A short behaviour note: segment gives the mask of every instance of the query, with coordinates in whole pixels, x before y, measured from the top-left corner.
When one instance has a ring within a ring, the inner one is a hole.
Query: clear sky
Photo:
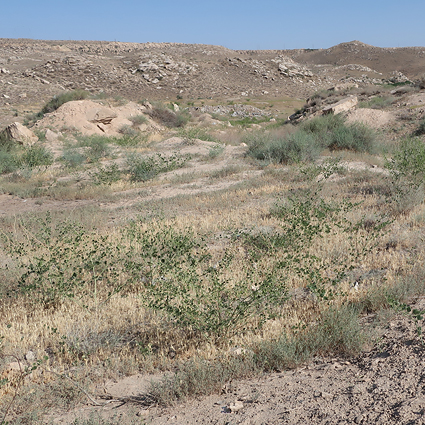
[[[0,0],[0,38],[27,38],[57,40],[98,40],[140,42],[177,42],[221,45],[233,49],[270,49],[325,48],[344,42],[355,40],[382,47],[425,46],[425,0],[350,0],[300,0],[296,1],[272,0],[197,0],[102,0]]]

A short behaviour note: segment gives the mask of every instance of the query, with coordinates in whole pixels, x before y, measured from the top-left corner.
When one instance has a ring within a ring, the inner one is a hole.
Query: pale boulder
[[[5,128],[1,133],[2,139],[9,141],[13,141],[22,145],[28,146],[32,145],[38,141],[38,137],[29,129],[18,122],[14,122]]]
[[[334,115],[351,110],[351,109],[355,108],[358,103],[358,98],[355,96],[350,96],[352,97],[345,98],[334,104],[330,105],[326,107],[322,110],[323,114],[334,114]]]

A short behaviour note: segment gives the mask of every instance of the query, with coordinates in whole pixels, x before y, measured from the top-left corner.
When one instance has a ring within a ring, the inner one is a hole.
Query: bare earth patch
[[[267,374],[259,378],[230,382],[223,388],[221,393],[193,400],[165,409],[155,406],[148,408],[140,403],[150,381],[160,376],[138,375],[115,382],[107,382],[99,392],[124,401],[110,403],[102,408],[96,407],[84,407],[55,419],[55,423],[70,423],[76,417],[86,417],[94,411],[106,419],[118,414],[124,418],[136,410],[138,416],[151,425],[180,424],[237,424],[250,425],[273,424],[422,424],[425,420],[424,370],[423,365],[425,357],[424,345],[417,336],[415,324],[405,316],[394,316],[386,328],[377,330],[375,347],[354,359],[317,357],[311,362],[296,370]],[[425,300],[421,299],[414,307],[424,308]],[[365,317],[365,324],[372,318]]]

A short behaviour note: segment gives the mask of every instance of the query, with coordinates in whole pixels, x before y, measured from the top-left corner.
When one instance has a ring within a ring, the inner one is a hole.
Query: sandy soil
[[[123,419],[137,411],[139,417],[151,425],[208,424],[242,424],[246,425],[299,424],[425,424],[425,347],[417,335],[415,323],[406,316],[398,315],[392,318],[387,327],[375,329],[375,346],[356,358],[316,358],[296,370],[267,374],[255,379],[230,382],[223,389],[221,393],[188,401],[166,409],[155,406],[147,407],[137,402],[146,392],[150,381],[160,377],[140,375],[128,377],[118,382],[108,382],[99,389],[99,394],[108,394],[126,401],[108,403],[103,407],[86,406],[55,418],[55,423],[68,423],[76,417],[83,417],[95,412],[105,418],[119,414]],[[425,299],[421,299],[414,307],[425,308]],[[373,317],[365,317],[365,324],[371,321]],[[102,404],[104,399],[97,399]]]

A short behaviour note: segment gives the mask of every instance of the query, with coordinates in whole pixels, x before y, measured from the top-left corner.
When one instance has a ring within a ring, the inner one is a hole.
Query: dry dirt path
[[[111,403],[103,407],[86,406],[55,418],[54,423],[69,423],[77,417],[87,417],[95,412],[104,418],[121,417],[123,421],[137,411],[137,417],[146,423],[154,425],[209,424],[226,425],[323,424],[406,424],[425,424],[425,347],[417,335],[415,323],[406,316],[397,315],[383,328],[377,331],[377,339],[373,348],[354,359],[328,358],[317,357],[310,363],[296,370],[267,374],[258,378],[227,383],[222,393],[196,399],[165,409],[157,407],[146,409],[137,404]],[[136,375],[115,383],[109,383],[103,387],[114,397],[138,397],[147,391],[150,376]],[[415,307],[425,308],[425,300],[421,300]]]

